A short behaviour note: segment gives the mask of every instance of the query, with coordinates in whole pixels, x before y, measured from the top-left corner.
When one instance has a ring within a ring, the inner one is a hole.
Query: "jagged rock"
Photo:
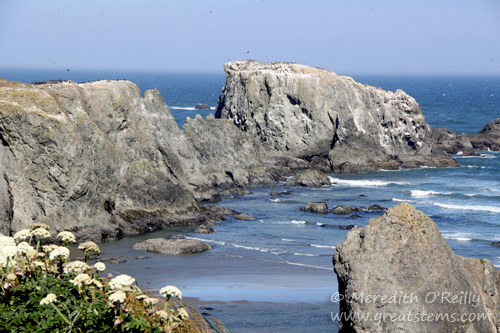
[[[439,166],[458,166],[456,162],[434,143],[428,126],[417,102],[401,90],[392,92],[359,83],[348,77],[339,76],[329,71],[291,63],[262,63],[250,60],[227,63],[224,67],[226,72],[226,83],[219,100],[215,116],[231,120],[244,132],[259,138],[266,149],[277,156],[293,158],[299,157],[310,161],[310,167],[337,172],[357,172],[381,169],[398,169],[402,167]]]
[[[319,187],[326,185],[331,185],[331,182],[328,176],[319,170],[310,169],[305,171],[302,173],[298,174],[288,181],[287,181],[286,185],[291,186]]]
[[[309,202],[304,206],[300,207],[300,210],[303,211],[311,212],[315,213],[326,214],[328,213],[328,207],[326,203],[324,202]]]
[[[361,218],[361,216],[357,214],[354,214],[349,217],[351,218]]]
[[[384,211],[387,209],[379,205],[374,204],[376,205],[372,205],[368,207],[368,210],[371,211]]]
[[[240,212],[227,208],[221,206],[215,205],[209,205],[205,207],[212,212],[215,213],[222,215],[236,215],[240,214]]]
[[[134,250],[141,250],[156,253],[171,255],[185,254],[198,253],[206,251],[211,249],[211,246],[209,244],[199,241],[191,239],[185,239],[181,238],[173,239],[157,238],[149,239],[145,241],[140,243],[136,243],[133,247]]]
[[[332,213],[339,215],[344,215],[349,214],[353,212],[353,208],[350,206],[338,206],[331,210],[331,214]]]
[[[218,193],[223,196],[238,195],[249,195],[253,194],[252,192],[245,188],[237,187],[236,188],[228,189],[227,189],[220,192]]]
[[[481,129],[477,134],[468,136],[474,148],[480,150],[485,150],[500,151],[500,117],[490,122]]]
[[[384,215],[370,220],[368,226],[351,230],[344,241],[337,247],[333,257],[334,268],[338,278],[340,299],[340,312],[359,315],[348,320],[344,315],[339,322],[339,332],[497,332],[500,322],[499,310],[500,304],[500,272],[488,261],[457,256],[449,246],[436,225],[428,216],[405,202],[388,210]],[[486,314],[490,319],[480,320],[459,320],[456,316],[472,314]],[[360,319],[359,314],[379,315],[379,321]],[[446,319],[436,320],[436,315],[449,317]],[[428,316],[433,313],[434,319]],[[401,318],[396,320],[390,318]]]
[[[291,195],[291,192],[288,191],[280,192],[273,191],[269,193],[271,194],[269,195],[274,196],[290,195]]]
[[[193,232],[200,234],[209,234],[214,232],[214,231],[209,225],[205,224],[201,225]]]
[[[342,230],[350,230],[356,227],[355,225],[340,225],[336,227],[339,229]]]
[[[494,246],[500,247],[500,241],[496,242],[492,242],[491,245]]]
[[[246,214],[240,214],[232,216],[236,219],[241,220],[254,220],[255,218]]]
[[[461,153],[464,156],[474,156],[474,149],[469,139],[465,133],[459,135],[455,132],[444,128],[431,128],[431,136],[435,142],[449,154],[457,154]]]

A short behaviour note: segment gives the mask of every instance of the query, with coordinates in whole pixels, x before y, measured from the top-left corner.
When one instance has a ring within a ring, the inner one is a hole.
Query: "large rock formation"
[[[381,169],[397,169],[401,167],[438,166],[457,166],[456,162],[437,146],[430,136],[430,128],[427,124],[419,106],[414,99],[402,91],[391,92],[359,83],[348,77],[339,76],[332,72],[291,63],[264,63],[248,60],[225,64],[226,82],[216,112],[216,117],[231,119],[241,130],[259,138],[265,148],[280,156],[299,157],[310,160],[313,165],[327,171],[342,172],[354,172]]]
[[[487,260],[474,259],[457,256],[451,249],[441,234],[437,226],[428,216],[405,203],[389,209],[383,216],[371,220],[368,226],[351,230],[342,244],[338,246],[333,258],[334,267],[339,284],[340,311],[355,317],[342,316],[338,326],[341,332],[498,332],[500,328],[500,272]]]
[[[157,91],[146,91],[143,99],[137,85],[126,81],[104,81],[79,84],[70,81],[37,85],[15,83],[0,79],[0,158],[0,207],[2,216],[1,231],[6,233],[24,228],[35,220],[43,220],[57,230],[71,230],[96,240],[117,237],[122,232],[143,232],[169,223],[194,224],[205,218],[199,214],[204,210],[196,201],[187,186],[186,167],[185,161],[179,157],[178,150],[192,151],[191,146],[182,136],[170,112]]]
[[[481,129],[477,134],[468,136],[472,144],[475,149],[483,150],[487,150],[500,151],[500,117],[490,122]]]

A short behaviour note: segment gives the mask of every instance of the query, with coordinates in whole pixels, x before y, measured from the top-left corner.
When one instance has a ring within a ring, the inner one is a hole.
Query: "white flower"
[[[182,294],[180,290],[176,287],[171,285],[164,287],[160,290],[160,293],[165,297],[171,297],[172,295],[176,296],[180,301],[182,298]]]
[[[14,238],[6,236],[0,236],[0,248],[3,248],[5,246],[16,246],[16,242],[15,242]]]
[[[7,279],[13,281],[17,279],[15,278],[17,278],[15,274],[11,273],[9,273],[6,277]]]
[[[154,305],[158,303],[159,300],[156,298],[146,297],[148,298],[145,298],[143,302],[146,304],[150,305]]]
[[[6,245],[0,249],[0,253],[9,258],[12,258],[16,256],[17,254],[17,247],[14,245]]]
[[[30,225],[31,229],[35,230],[41,228],[46,230],[50,230],[50,226],[44,223],[38,222],[34,223],[33,223]]]
[[[103,286],[101,282],[95,279],[92,279],[91,284],[95,285],[97,288],[102,289],[103,287]]]
[[[8,260],[6,256],[2,254],[0,254],[0,267],[5,268],[7,266]]]
[[[70,253],[69,249],[65,247],[57,247],[49,253],[49,258],[51,261],[57,258],[67,259],[69,257]]]
[[[17,250],[19,254],[26,254],[29,256],[34,255],[32,256],[36,255],[36,250],[31,245],[26,242],[22,242],[17,245]]]
[[[76,238],[73,233],[72,233],[68,231],[62,231],[56,236],[59,238],[64,242],[67,243],[76,243]]]
[[[49,293],[45,298],[40,301],[40,305],[44,305],[52,303],[56,301],[57,300],[57,296],[55,294],[51,293]]]
[[[100,272],[105,270],[106,269],[106,265],[104,263],[100,262],[99,262],[95,264],[94,263],[94,267],[97,271],[101,271]]]
[[[111,306],[115,303],[117,302],[124,303],[126,299],[126,295],[124,291],[119,290],[117,291],[116,291],[108,297],[108,304]]]
[[[178,316],[183,320],[187,319],[189,318],[189,314],[185,308],[180,308],[178,311]]]
[[[77,260],[77,261],[68,262],[64,267],[64,273],[73,273],[77,274],[83,272],[81,271],[87,270],[90,268],[89,267],[86,263]]]
[[[86,253],[87,252],[96,252],[98,255],[100,252],[100,250],[96,243],[92,241],[86,241],[88,242],[81,243],[78,248],[80,250],[81,250]]]
[[[79,273],[74,279],[70,280],[69,281],[76,286],[78,286],[80,289],[84,284],[87,285],[88,285],[92,283],[92,279],[88,274],[84,273]]]
[[[156,311],[155,314],[159,316],[161,318],[165,320],[168,320],[169,318],[169,316],[167,312],[163,310],[158,310],[160,311]]]
[[[135,281],[135,279],[128,275],[122,274],[112,279],[109,283],[110,288],[113,289],[120,289],[124,287],[128,287],[132,285]]]
[[[38,228],[36,229],[35,229],[31,232],[33,236],[34,236],[41,239],[51,238],[51,235],[49,231],[48,231],[44,228]]]
[[[14,233],[14,237],[13,237],[16,242],[19,242],[24,241],[28,239],[32,236],[32,231],[29,229],[20,229],[15,235]]]

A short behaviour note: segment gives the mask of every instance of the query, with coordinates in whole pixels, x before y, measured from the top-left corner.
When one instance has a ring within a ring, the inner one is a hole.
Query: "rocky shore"
[[[0,232],[7,234],[24,228],[34,221],[46,222],[55,230],[71,230],[81,239],[89,238],[100,241],[120,238],[124,234],[142,233],[172,225],[197,226],[223,217],[202,206],[199,202],[213,202],[232,192],[218,194],[223,189],[278,182],[285,176],[299,175],[290,181],[303,186],[321,186],[329,183],[328,177],[318,172],[364,172],[370,170],[428,166],[442,167],[457,166],[457,162],[446,154],[442,141],[450,145],[458,140],[468,148],[467,138],[454,134],[446,141],[427,124],[417,102],[401,90],[391,92],[359,83],[326,70],[288,63],[261,63],[253,61],[241,61],[225,64],[227,81],[220,97],[215,116],[188,118],[181,131],[157,90],[147,90],[142,97],[137,85],[127,81],[103,81],[80,83],[69,81],[52,81],[34,84],[18,83],[0,79]]]

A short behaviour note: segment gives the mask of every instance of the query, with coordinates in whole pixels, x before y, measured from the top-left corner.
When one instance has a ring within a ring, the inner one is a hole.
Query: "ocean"
[[[481,151],[478,156],[453,156],[461,165],[457,168],[427,168],[393,171],[382,171],[351,175],[330,174],[332,185],[319,188],[288,187],[279,182],[274,188],[262,187],[251,188],[252,195],[226,197],[218,204],[255,217],[252,221],[229,219],[216,223],[214,234],[198,235],[191,229],[171,229],[102,244],[103,256],[121,257],[126,263],[110,264],[108,270],[134,274],[142,288],[158,289],[167,284],[176,284],[183,292],[184,296],[198,298],[198,309],[221,319],[234,332],[279,331],[296,332],[336,332],[336,322],[331,318],[338,310],[338,304],[329,300],[338,287],[332,267],[332,255],[337,245],[344,240],[348,231],[341,228],[347,225],[365,226],[370,219],[382,213],[374,211],[359,212],[357,217],[303,212],[298,209],[310,201],[325,201],[330,209],[338,205],[367,206],[377,204],[387,208],[402,202],[408,202],[432,217],[451,247],[458,255],[487,259],[500,269],[500,248],[491,246],[491,242],[500,241],[500,152]],[[487,122],[500,117],[500,77],[441,77],[369,76],[353,75],[357,81],[391,90],[402,89],[416,99],[430,125],[468,134],[477,133]],[[160,91],[181,128],[187,116],[194,117],[197,113],[206,116],[215,110],[194,110],[195,104],[206,104],[214,108],[225,81],[224,72],[214,74],[78,72],[0,70],[0,77],[21,82],[43,81],[51,79],[70,79],[77,82],[101,79],[127,79],[137,84],[143,91],[154,88]],[[132,250],[133,244],[144,238],[182,234],[190,238],[202,240],[212,245],[212,250],[198,255],[167,257]],[[271,197],[270,191],[291,191],[291,196]],[[143,260],[135,258],[145,255],[150,258]]]

